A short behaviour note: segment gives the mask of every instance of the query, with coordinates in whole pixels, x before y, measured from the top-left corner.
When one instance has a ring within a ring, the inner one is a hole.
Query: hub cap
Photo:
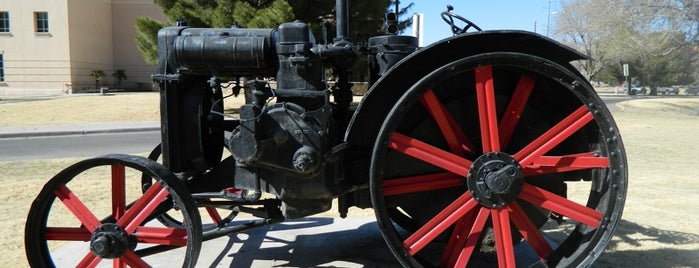
[[[99,226],[92,235],[90,249],[96,255],[102,258],[111,259],[119,257],[125,253],[127,249],[131,249],[135,248],[135,240],[131,239],[123,228],[115,224],[110,223],[106,223]]]
[[[497,152],[491,152],[483,155],[474,161],[467,178],[467,183],[473,197],[482,205],[487,207],[496,208],[503,207],[516,199],[520,192],[524,181],[523,171],[517,161],[508,154]]]

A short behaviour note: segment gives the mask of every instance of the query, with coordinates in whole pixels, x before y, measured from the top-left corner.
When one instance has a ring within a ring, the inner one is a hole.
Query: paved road
[[[112,133],[103,133],[83,135],[68,135],[52,136],[0,139],[0,148],[2,148],[2,153],[0,153],[0,161],[17,161],[37,159],[63,158],[68,157],[92,157],[106,154],[115,153],[134,154],[148,152],[158,144],[160,143],[160,133],[157,131],[148,131],[146,132]]]
[[[160,143],[160,133],[156,130],[158,122],[150,122],[146,124],[126,125],[121,123],[117,132],[110,131],[109,124],[101,124],[94,126],[82,126],[76,130],[64,126],[56,127],[46,126],[38,130],[28,127],[26,131],[32,135],[15,138],[2,138],[10,135],[0,132],[0,147],[2,151],[0,155],[0,161],[18,161],[36,159],[44,159],[70,157],[92,157],[112,153],[120,153],[131,154],[148,152]],[[616,103],[626,100],[630,97],[623,95],[603,95],[602,98],[612,112],[616,111]],[[50,135],[51,130],[61,133],[61,135]],[[19,127],[12,132],[21,132],[23,127]],[[150,131],[131,131],[146,129]]]

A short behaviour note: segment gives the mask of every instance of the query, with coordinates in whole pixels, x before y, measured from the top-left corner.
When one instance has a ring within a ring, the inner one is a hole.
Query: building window
[[[49,26],[48,13],[46,12],[36,12],[34,13],[35,21],[35,32],[40,33],[48,33],[49,31]]]
[[[0,82],[4,82],[5,81],[4,66],[4,54],[1,54],[0,52]]]
[[[10,32],[10,27],[9,12],[4,11],[0,11],[0,33],[5,32],[5,33]]]

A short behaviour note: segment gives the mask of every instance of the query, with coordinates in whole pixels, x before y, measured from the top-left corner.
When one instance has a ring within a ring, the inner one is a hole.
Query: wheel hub
[[[116,258],[121,256],[125,253],[127,249],[134,249],[136,244],[134,239],[129,236],[124,229],[117,225],[112,223],[106,223],[98,227],[92,235],[91,240],[90,248],[93,253],[101,258],[110,259]]]
[[[498,208],[503,207],[516,199],[521,190],[524,179],[523,173],[521,167],[517,161],[509,155],[501,152],[493,152],[484,154],[474,161],[467,177],[467,184],[472,195],[481,205],[492,208]]]

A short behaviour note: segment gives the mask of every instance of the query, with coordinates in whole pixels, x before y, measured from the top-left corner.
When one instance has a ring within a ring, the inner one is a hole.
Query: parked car
[[[679,88],[677,87],[658,87],[657,92],[657,94],[664,94],[662,95],[675,94],[675,95],[679,94]]]
[[[688,94],[699,95],[699,86],[697,87],[690,87],[686,89],[685,90],[685,94],[690,95]]]
[[[646,88],[643,86],[632,85],[631,88],[631,95],[642,95],[646,93]],[[624,91],[627,92],[627,90],[625,87]]]

